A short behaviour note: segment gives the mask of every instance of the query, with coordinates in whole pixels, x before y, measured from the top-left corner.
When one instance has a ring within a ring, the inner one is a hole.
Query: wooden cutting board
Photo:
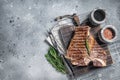
[[[111,65],[113,63],[112,58],[109,51],[108,46],[107,44],[101,42],[98,37],[98,31],[100,30],[100,26],[94,27],[91,25],[90,25],[89,21],[86,20],[84,24],[83,22],[81,26],[83,25],[83,26],[87,25],[91,27],[91,31],[90,31],[92,35],[93,33],[94,38],[95,38],[99,45],[105,45],[105,47],[100,46],[102,47],[102,48],[106,50],[107,56],[107,66]],[[67,49],[72,38],[74,33],[74,30],[75,26],[71,26],[67,25],[65,26],[62,27],[62,29],[61,27],[59,31],[62,43],[63,43],[65,49],[67,50]],[[71,64],[71,62],[67,59],[66,59],[70,66],[73,72],[76,77],[80,75],[81,74],[89,72],[92,70],[93,70],[97,69],[91,65],[86,67],[75,66]]]

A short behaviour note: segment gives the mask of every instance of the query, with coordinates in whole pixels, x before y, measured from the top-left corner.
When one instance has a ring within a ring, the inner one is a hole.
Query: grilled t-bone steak
[[[85,44],[86,37],[90,36],[89,35],[89,30],[90,30],[89,26],[85,26],[81,27],[77,27],[75,28],[75,32],[73,37],[68,48],[66,57],[72,61],[70,62],[74,65],[83,66],[87,66],[91,60],[89,58],[89,54],[88,56],[87,50]]]
[[[70,60],[73,65],[82,66],[87,66],[91,61],[93,62],[93,66],[98,67],[102,67],[106,66],[106,63],[107,55],[105,51],[97,42],[94,38],[89,32],[90,32],[90,30],[89,26],[84,26],[80,27],[81,26],[75,28],[75,32],[73,37],[71,41],[67,51],[66,58],[70,59]],[[88,44],[86,44],[86,39],[88,39]]]

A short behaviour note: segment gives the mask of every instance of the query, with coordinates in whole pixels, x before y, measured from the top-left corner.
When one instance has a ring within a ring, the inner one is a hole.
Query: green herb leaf
[[[88,54],[89,56],[90,54],[90,49],[88,40],[89,36],[85,41],[86,46]]]
[[[49,52],[56,60],[57,58],[58,55],[56,50],[52,47],[51,46]]]

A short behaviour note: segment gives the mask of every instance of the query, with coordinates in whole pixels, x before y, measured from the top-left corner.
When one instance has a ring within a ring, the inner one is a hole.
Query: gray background
[[[58,16],[68,14],[77,13],[81,14],[89,11],[92,10],[97,7],[105,8],[109,14],[108,16],[109,16],[111,24],[113,24],[117,27],[119,32],[120,20],[120,0],[0,0],[0,80],[67,80],[67,77],[64,75],[55,71],[49,63],[48,65],[48,63],[44,57],[44,56],[47,52],[48,46],[44,41],[46,37],[45,34],[47,29],[51,27],[52,27],[54,23],[53,19]],[[105,70],[91,72],[92,73],[81,76],[81,80],[96,80],[96,77],[100,77],[102,76],[105,78],[100,78],[97,80],[116,80],[120,80],[120,75],[119,77],[120,72],[118,69],[116,70],[113,68],[119,68],[119,64],[117,62],[111,66],[110,70],[108,66],[109,71],[103,74],[101,73]],[[110,79],[113,78],[114,77],[114,79]],[[120,62],[119,58],[118,59]]]

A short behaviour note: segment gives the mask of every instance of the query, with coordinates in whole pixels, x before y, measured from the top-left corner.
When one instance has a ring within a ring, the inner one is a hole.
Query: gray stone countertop
[[[45,34],[48,29],[52,27],[54,23],[53,19],[58,16],[75,13],[81,14],[89,11],[92,10],[97,7],[105,8],[106,10],[110,15],[109,14],[111,24],[115,25],[119,32],[120,24],[120,0],[0,0],[0,80],[67,80],[67,79],[66,75],[62,75],[61,73],[56,72],[52,66],[47,62],[44,56],[46,54],[49,47],[44,41],[46,37]],[[96,76],[100,77],[103,76],[103,78],[98,79],[100,80],[119,80],[120,78],[120,73],[119,69],[115,70],[110,69],[109,72],[108,72],[103,75],[101,75],[98,71],[89,73],[90,77],[85,78],[86,75],[87,77],[87,74],[82,76],[81,80],[97,80]],[[113,79],[111,79],[114,73],[117,76]],[[112,66],[119,66],[119,64],[115,64]],[[109,74],[109,73],[113,73],[113,74]]]

